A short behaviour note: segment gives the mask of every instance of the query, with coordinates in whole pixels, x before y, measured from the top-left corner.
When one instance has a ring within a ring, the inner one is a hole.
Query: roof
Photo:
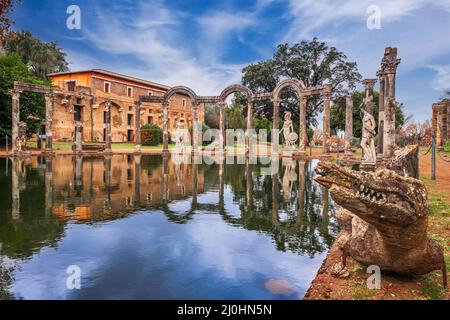
[[[157,87],[168,90],[172,87],[165,85],[141,79],[117,73],[101,69],[91,69],[89,70],[71,71],[55,73],[48,74],[49,77],[61,75],[75,74],[80,73],[95,73],[114,77],[146,85]]]

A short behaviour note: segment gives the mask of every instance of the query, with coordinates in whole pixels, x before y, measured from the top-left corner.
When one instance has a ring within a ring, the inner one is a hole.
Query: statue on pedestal
[[[362,134],[361,146],[363,150],[363,163],[371,164],[375,164],[376,162],[375,136],[376,136],[375,128],[376,126],[374,117],[371,113],[364,109],[363,110],[364,115],[363,119]]]

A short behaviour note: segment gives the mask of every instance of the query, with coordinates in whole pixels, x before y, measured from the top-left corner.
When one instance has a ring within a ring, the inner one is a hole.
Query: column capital
[[[325,84],[321,93],[323,99],[327,99],[327,100],[331,99],[332,89],[332,88],[331,84],[326,84],[326,86]]]
[[[274,105],[278,105],[279,106],[281,102],[281,99],[277,98],[272,98],[272,102]]]
[[[140,100],[136,100],[135,102],[135,106],[137,107],[141,107],[142,103]]]
[[[364,85],[366,90],[373,90],[373,89],[375,85],[378,80],[376,79],[364,79],[363,82]]]
[[[307,103],[308,101],[308,96],[306,95],[302,95],[300,98],[300,102],[303,103]]]
[[[219,101],[218,104],[219,108],[225,108],[227,105],[228,104],[224,101]]]
[[[11,95],[13,99],[17,99],[21,97],[20,96],[22,92],[21,90],[15,89],[11,89],[9,92]]]

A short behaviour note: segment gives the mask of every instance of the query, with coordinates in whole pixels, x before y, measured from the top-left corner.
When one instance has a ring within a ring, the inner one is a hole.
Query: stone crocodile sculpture
[[[377,265],[384,271],[390,271],[400,274],[422,275],[435,270],[442,270],[444,287],[447,283],[446,271],[443,248],[437,243],[427,237],[428,214],[427,191],[425,185],[419,180],[406,176],[399,175],[395,171],[386,169],[379,169],[375,172],[361,172],[349,169],[330,162],[320,162],[315,170],[319,176],[315,179],[318,183],[328,188],[333,198],[342,208],[336,212],[336,217],[342,229],[336,241],[338,246],[343,252],[343,261],[339,264],[345,269],[346,256],[349,255],[363,265]]]

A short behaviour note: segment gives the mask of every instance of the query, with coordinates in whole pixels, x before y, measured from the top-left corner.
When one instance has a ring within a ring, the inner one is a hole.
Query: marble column
[[[220,142],[219,140],[220,146],[220,152],[224,152],[225,150],[225,109],[227,105],[226,102],[220,102],[219,105],[219,111],[220,121],[219,125],[220,135]]]
[[[169,106],[167,102],[163,103],[163,151],[162,149],[163,155],[167,155],[169,152],[168,145],[169,139],[168,126],[168,108]]]
[[[139,101],[135,101],[135,149],[135,153],[141,153],[141,102]]]
[[[351,156],[353,154],[352,150],[353,132],[353,96],[351,95],[347,95],[346,98],[346,108],[345,129],[345,153],[347,156]]]
[[[280,100],[278,99],[274,99],[272,100],[273,104],[273,120],[272,141],[272,156],[277,156],[279,153],[279,116]]]
[[[305,201],[306,179],[306,162],[304,161],[299,161],[299,165],[298,186],[298,200],[297,198],[298,206],[298,210],[296,222],[300,225],[303,225],[306,217],[305,214]]]
[[[330,127],[331,105],[331,95],[332,89],[331,85],[325,85],[322,93],[323,105],[323,154],[324,156],[328,156],[330,152],[330,148],[329,143],[331,127]]]
[[[17,142],[19,135],[19,127],[20,117],[20,99],[21,91],[17,90],[11,90],[12,102],[12,151],[13,153],[22,150],[17,150],[18,147]]]
[[[307,124],[306,117],[307,109],[308,97],[303,95],[300,99],[300,115],[299,120],[300,118],[299,128],[300,132],[299,137],[299,151],[300,155],[304,155],[306,153],[307,135]]]
[[[380,83],[379,102],[378,125],[378,142],[377,151],[378,157],[382,157],[383,153],[384,137],[385,112],[385,93],[386,83],[384,75],[382,72],[378,72],[377,74],[379,78]]]
[[[112,152],[111,143],[111,113],[112,101],[110,100],[106,100],[105,104],[106,120],[106,140],[105,151],[106,153],[110,153]]]
[[[45,95],[46,118],[46,152],[52,152],[53,146],[53,136],[52,132],[53,124],[54,102],[55,98],[53,94],[50,93]]]

